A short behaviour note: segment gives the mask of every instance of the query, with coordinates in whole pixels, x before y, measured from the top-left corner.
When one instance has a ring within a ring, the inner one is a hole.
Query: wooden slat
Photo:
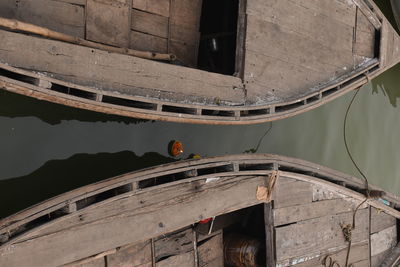
[[[130,206],[132,210],[116,216],[109,216],[103,219],[77,226],[23,242],[13,244],[0,250],[0,266],[20,266],[29,260],[32,266],[52,266],[66,263],[113,248],[129,243],[150,238],[176,230],[192,223],[202,218],[207,218],[261,203],[256,198],[256,188],[265,183],[265,177],[250,177],[246,179],[241,178],[222,178],[216,182],[200,186],[189,183],[186,195],[175,189],[182,188],[182,184],[177,187],[149,192],[146,198],[143,194],[135,195],[130,198],[133,202]],[[114,209],[123,207],[119,201],[113,204],[109,203],[108,207]],[[170,192],[170,199],[160,201],[167,191]],[[95,209],[101,213],[101,204]],[[93,212],[89,212],[85,215],[81,214],[82,219]],[[181,214],[185,216],[169,216],[172,214]],[[146,203],[157,201],[152,205]],[[34,258],[29,256],[35,254]]]
[[[154,52],[163,53],[167,53],[167,39],[139,32],[133,31],[131,31],[130,38],[130,48],[133,49],[137,50]]]
[[[214,102],[215,96],[222,100],[236,103],[242,103],[244,99],[241,80],[236,77],[229,76],[160,63],[129,56],[121,55],[55,41],[43,39],[5,31],[0,31],[0,50],[1,59],[13,66],[53,73],[54,77],[67,81],[99,88],[106,90],[118,91],[125,94],[131,95],[153,97],[170,97],[171,92],[176,93],[176,101],[186,101],[199,98]],[[31,49],[26,49],[27,44]],[[51,66],[46,62],[52,62]]]
[[[48,28],[52,30],[79,37],[84,39],[85,29],[85,11],[83,7],[63,2],[59,2],[50,0],[25,0],[19,2],[16,8],[16,19],[29,23]]]
[[[364,32],[361,31],[356,33],[356,40],[355,45],[354,52],[356,55],[363,56],[369,58],[374,58],[374,53],[375,45],[373,41],[375,38],[375,34],[371,34]]]
[[[376,233],[381,231],[392,226],[396,225],[396,218],[381,211],[375,208],[371,207],[371,233]]]
[[[306,8],[313,12],[321,15],[330,19],[334,19],[338,23],[342,23],[349,26],[354,27],[354,16],[356,7],[352,1],[342,0],[290,0],[291,4]]]
[[[79,263],[68,265],[68,267],[107,267],[105,263],[106,261],[107,260],[103,257],[99,257],[101,258],[94,258],[91,260],[89,259],[85,261],[82,261],[82,263]]]
[[[268,203],[264,204],[264,213],[265,235],[265,244],[266,254],[265,252],[266,258],[266,267],[274,267],[276,266],[275,249],[274,224],[273,211],[272,205],[271,203]]]
[[[339,250],[324,253],[317,255],[311,256],[314,258],[302,257],[292,259],[292,263],[300,263],[295,265],[295,267],[306,267],[323,266],[322,262],[323,262],[324,258],[329,255],[333,260],[337,261],[340,266],[345,266],[345,262],[347,254],[347,247],[344,247]],[[369,251],[368,249],[368,245],[365,241],[357,244],[353,244],[351,248],[351,252],[349,258],[349,264],[352,263],[356,266],[356,263],[365,262],[368,258]],[[292,264],[288,261],[280,262],[281,266],[289,266]]]
[[[355,209],[361,202],[350,198],[345,198],[343,199],[337,199],[321,201],[314,202],[301,205],[294,206],[276,209],[274,209],[274,224],[277,226],[283,224],[305,221],[306,220],[326,216],[330,214],[336,214],[340,213],[349,212]],[[386,215],[388,216],[394,219],[392,216]]]
[[[352,52],[353,32],[352,28],[343,31],[344,36],[340,37],[335,36],[336,40],[341,40],[340,44],[335,45],[335,43],[328,40],[324,43],[320,42],[315,38],[305,36],[302,32],[295,32],[293,28],[280,25],[272,22],[266,21],[254,15],[248,15],[247,22],[246,49],[265,55],[269,55],[289,61],[295,64],[319,71],[323,73],[331,73],[332,70],[337,70],[341,68],[351,66],[353,63]]]
[[[145,33],[164,38],[168,38],[168,18],[158,15],[145,12],[138,10],[132,9],[132,19],[131,26],[132,30],[141,32]]]
[[[344,239],[340,224],[344,222],[348,224],[352,222],[352,218],[353,212],[349,212],[336,215],[330,215],[316,219],[308,220],[298,224],[292,224],[287,226],[275,228],[276,230],[276,246],[277,260],[278,262],[286,259],[296,258],[304,255],[311,254],[320,253],[327,250],[345,246],[347,243]],[[368,240],[368,209],[363,209],[357,211],[356,218],[356,227],[352,232],[352,241],[356,243],[357,242]]]
[[[275,189],[273,193],[274,207],[276,209],[286,207],[299,205],[303,205],[307,203],[311,203],[312,199],[312,188],[310,184],[305,182],[300,181],[296,181],[291,183],[282,183],[280,182],[286,178],[280,177],[277,182]]]
[[[190,267],[194,266],[194,252],[192,251],[184,254],[180,254],[175,256],[170,257],[166,259],[156,263],[156,267],[169,267],[186,266]]]
[[[165,17],[169,17],[170,9],[170,0],[132,0],[132,6],[133,8],[148,12],[164,16]]]
[[[253,1],[248,1],[247,13],[252,17],[274,24],[276,28],[287,29],[316,43],[323,47],[330,48],[338,52],[351,51],[353,30],[355,19],[355,8],[347,17],[353,20],[351,25],[342,24],[333,19],[328,16],[321,15],[306,6],[292,4],[294,2],[289,0],[271,1],[255,0]],[[336,1],[330,1],[328,12],[332,13],[335,8],[337,9]],[[314,0],[309,2],[311,5],[319,2]],[[252,26],[248,25],[248,32],[252,30]],[[259,33],[264,33],[268,30],[264,30]],[[322,1],[327,4],[327,0]]]
[[[197,31],[199,30],[202,5],[202,0],[171,0],[170,12],[170,16],[171,24],[190,29]]]
[[[113,254],[107,255],[107,266],[127,266],[134,267],[141,266],[146,264],[151,266],[152,259],[151,246],[150,240],[135,244],[123,246],[117,252]]]
[[[130,23],[130,6],[127,0],[120,0],[116,1],[108,0],[87,0],[86,23],[86,37],[88,40],[121,47],[128,47],[129,43]]]
[[[0,1],[0,17],[11,19],[17,18],[16,17],[16,15],[17,7],[15,3],[15,0],[4,0]]]
[[[190,228],[183,231],[179,231],[162,237],[154,242],[155,252],[154,250],[156,260],[179,254],[185,253],[193,249],[193,230]]]
[[[198,247],[199,263],[199,267],[222,267],[224,266],[223,243],[222,233],[221,233],[209,239],[202,244]]]
[[[246,57],[244,78],[246,82],[246,87],[249,98],[258,98],[270,102],[273,100],[282,100],[295,99],[301,95],[311,91],[311,88],[322,82],[326,82],[332,76],[297,65],[289,61],[285,61],[285,59],[266,55],[247,50],[246,53]],[[303,83],[299,83],[300,79]]]
[[[396,226],[392,226],[379,232],[378,232],[371,235],[371,255],[372,257],[392,248],[393,247],[397,244],[397,231]]]

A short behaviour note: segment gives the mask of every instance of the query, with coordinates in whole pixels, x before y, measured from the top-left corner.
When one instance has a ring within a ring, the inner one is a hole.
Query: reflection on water
[[[399,75],[400,71],[400,65],[397,65],[386,72],[385,73],[385,74],[378,77],[372,81],[372,86],[374,94],[375,93],[381,92],[386,96],[387,96],[392,106],[397,107],[397,99],[400,98],[399,79],[393,78]]]
[[[0,204],[0,218],[4,216],[62,192],[125,172],[172,161],[168,154],[167,148],[170,140],[180,140],[186,149],[180,158],[184,158],[193,153],[208,156],[242,153],[247,150],[255,150],[259,153],[275,153],[308,160],[357,176],[359,175],[346,154],[343,139],[343,119],[352,94],[348,94],[326,105],[295,117],[275,122],[273,127],[260,143],[260,139],[270,127],[270,123],[246,126],[216,126],[181,124],[162,122],[145,122],[124,118],[75,109],[32,99],[26,97],[0,91]],[[398,138],[400,131],[400,113],[396,107],[399,94],[400,74],[400,66],[396,66],[383,74],[364,87],[353,104],[348,120],[348,140],[350,149],[361,169],[365,172],[371,183],[400,195],[400,147]]]
[[[33,100],[31,98],[18,95],[2,90],[0,90],[0,116],[12,118],[23,117],[35,117],[49,124],[54,125],[59,124],[64,120],[76,120],[90,122],[100,121],[103,122],[112,121],[123,122],[127,124],[135,124],[144,122],[148,122],[146,120],[136,119],[112,115],[106,115],[99,113],[78,109],[72,109],[66,106],[41,101]],[[37,108],[37,103],[43,103],[46,108]]]
[[[28,175],[11,179],[0,181],[0,203],[9,203],[6,205],[2,205],[0,211],[0,218],[16,212],[31,205],[47,199],[51,197],[71,190],[87,184],[92,183],[131,171],[155,165],[172,162],[176,160],[163,156],[157,153],[149,152],[139,157],[132,152],[128,151],[115,153],[101,153],[92,155],[86,154],[77,154],[65,160],[51,160],[35,171]]]

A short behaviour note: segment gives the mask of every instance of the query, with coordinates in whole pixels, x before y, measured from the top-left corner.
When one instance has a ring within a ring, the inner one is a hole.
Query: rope
[[[343,234],[345,239],[348,243],[348,247],[346,257],[345,266],[348,267],[352,266],[352,264],[348,265],[351,250],[352,236],[352,230],[354,230],[356,226],[355,222],[356,214],[359,209],[370,197],[370,193],[368,180],[366,176],[357,164],[352,155],[349,148],[347,141],[346,128],[347,124],[347,120],[349,112],[354,101],[361,89],[358,89],[352,98],[347,108],[344,120],[343,131],[343,137],[346,151],[353,164],[365,181],[365,189],[366,197],[356,208],[353,213],[352,224],[341,225]],[[367,79],[369,78],[367,75]]]
[[[259,186],[257,187],[256,198],[261,201],[263,201],[267,203],[271,202],[272,198],[272,196],[276,183],[276,182],[279,177],[279,171],[273,171],[269,176],[268,181],[268,185],[266,186]]]
[[[247,150],[243,153],[256,153],[258,150],[262,142],[265,137],[270,131],[271,130],[273,125],[271,121],[269,128],[265,131],[265,132],[261,138],[260,138],[256,147],[257,148],[252,148],[248,150]]]

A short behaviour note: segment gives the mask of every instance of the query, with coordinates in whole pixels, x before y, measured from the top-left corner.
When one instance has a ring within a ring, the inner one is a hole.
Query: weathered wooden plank
[[[266,252],[265,250],[266,260],[266,267],[272,267],[276,266],[275,249],[274,224],[273,212],[272,203],[267,203],[265,204],[264,205],[264,213],[265,235],[265,246]]]
[[[105,265],[106,259],[103,257],[99,257],[101,258],[94,258],[91,260],[84,261],[81,263],[77,262],[79,263],[68,265],[68,267],[106,267],[106,263]]]
[[[277,28],[285,29],[312,41],[320,46],[333,49],[338,52],[351,51],[352,45],[353,28],[355,21],[355,8],[352,13],[348,15],[348,19],[352,17],[353,21],[351,25],[347,25],[339,22],[327,16],[322,15],[309,8],[306,6],[293,4],[293,1],[288,0],[270,1],[254,0],[256,1],[248,1],[248,6],[247,11],[248,15],[262,21],[271,23]],[[329,8],[330,13],[335,5],[336,1],[330,1]],[[248,34],[252,29],[253,25],[248,24],[247,30]],[[328,4],[326,0],[316,5]],[[310,5],[314,4],[318,1],[310,1]],[[270,30],[265,29],[261,34]]]
[[[17,4],[16,6],[15,0],[3,0],[1,1],[0,2],[0,16],[4,18],[12,19],[16,18]]]
[[[150,267],[152,260],[151,243],[148,239],[147,241],[135,244],[127,245],[120,248],[117,252],[113,254],[107,255],[107,266],[133,267],[140,266],[150,263]]]
[[[329,256],[341,266],[345,266],[345,262],[347,254],[347,247],[336,248],[332,249],[332,250],[312,255],[305,255],[301,257],[295,258],[278,263],[279,266],[289,266],[293,265],[297,267],[306,267],[323,266],[323,260],[328,256]],[[356,244],[353,244],[351,248],[351,252],[349,256],[349,263],[355,264],[364,261],[368,260],[369,251],[367,242],[361,242]]]
[[[385,258],[389,255],[391,251],[389,250],[387,250],[383,252],[372,257],[371,260],[371,267],[383,267],[381,265]],[[392,266],[388,265],[391,267],[395,267],[392,264]]]
[[[377,255],[385,251],[390,249],[396,245],[397,241],[397,231],[396,226],[392,226],[390,227],[378,232],[371,235],[371,255],[372,257]]]
[[[346,196],[337,192],[330,190],[327,189],[321,186],[315,185],[312,186],[313,190],[313,202],[316,201],[330,200],[335,199],[339,199],[346,198]]]
[[[120,0],[116,1],[104,0],[87,0],[86,17],[86,38],[89,40],[106,44],[119,46],[120,47],[128,47],[129,43],[130,25],[130,5],[128,0]]]
[[[38,71],[49,72],[56,78],[105,90],[111,90],[130,95],[153,97],[166,97],[172,92],[177,94],[177,101],[188,101],[188,99],[197,99],[197,101],[212,101],[217,97],[222,101],[228,101],[232,103],[242,103],[244,99],[241,80],[235,77],[186,68],[180,66],[170,65],[129,56],[121,55],[55,41],[5,31],[1,31],[0,55],[2,60],[15,67],[21,67]],[[32,49],[25,49],[27,44]]]
[[[199,263],[199,267],[223,267],[224,265],[223,244],[222,233],[213,237],[206,241],[198,247]]]
[[[16,13],[16,19],[29,23],[48,28],[52,30],[75,36],[82,38],[84,38],[85,28],[85,12],[84,7],[63,2],[59,2],[50,0],[25,0],[23,1],[19,1],[17,6]]]
[[[282,59],[264,55],[247,50],[246,53],[245,68],[244,79],[246,83],[247,95],[248,99],[261,100],[271,102],[279,100],[291,100],[311,91],[314,86],[327,80],[330,75],[325,75],[303,67],[295,65]],[[301,84],[297,81],[302,80]]]
[[[172,267],[183,266],[187,266],[189,267],[194,266],[194,253],[193,251],[173,256],[170,257],[166,259],[156,263],[156,267]]]
[[[369,33],[362,31],[356,31],[356,37],[354,47],[354,53],[357,55],[362,56],[368,58],[374,58],[375,50],[375,41],[374,43],[375,37],[375,32],[371,33]]]
[[[155,255],[154,255],[157,261],[162,258],[185,253],[193,249],[193,232],[192,227],[183,231],[179,231],[162,237],[154,242]]]
[[[154,52],[163,53],[167,53],[167,39],[139,32],[133,31],[131,31],[130,38],[130,48],[133,49],[137,50]]]
[[[248,15],[247,22],[246,49],[262,54],[269,55],[279,58],[281,57],[285,60],[293,63],[302,66],[324,73],[331,73],[333,71],[339,70],[344,67],[350,67],[353,63],[352,53],[353,37],[353,29],[351,28],[344,31],[345,36],[340,37],[334,36],[336,41],[341,40],[337,45],[333,41],[329,40],[324,43],[319,42],[316,38],[305,36],[303,33],[294,31],[291,27],[287,27],[271,22],[264,20],[252,15]]]
[[[312,253],[321,254],[321,252],[338,247],[342,247],[348,245],[344,238],[340,224],[344,223],[349,225],[352,221],[353,212],[348,212],[335,215],[330,215],[323,217],[309,220],[299,223],[281,227],[276,227],[276,243],[277,261],[281,261],[286,259],[297,258]],[[356,218],[356,227],[352,232],[352,241],[356,243],[368,239],[368,209],[363,209],[357,211]]]
[[[289,0],[292,4],[303,7],[321,15],[328,18],[333,19],[337,22],[345,24],[352,27],[354,26],[354,19],[356,6],[352,1],[342,0],[333,0],[335,1],[329,0]]]
[[[54,1],[59,2],[63,2],[72,4],[76,5],[85,6],[86,4],[86,0],[51,0]]]
[[[277,182],[273,195],[274,205],[274,209],[286,207],[299,205],[303,205],[306,203],[311,203],[312,199],[312,188],[310,183],[300,181],[296,181],[291,183],[281,183],[281,180],[285,179],[284,177],[280,177]]]
[[[169,17],[170,9],[170,0],[132,0],[132,6],[133,8],[152,13],[160,15],[167,17]]]
[[[169,188],[170,196],[169,200],[158,201],[165,194],[167,189],[161,190],[149,190],[147,199],[142,193],[126,198],[135,201],[130,204],[131,211],[114,216],[109,216],[104,219],[98,220],[91,223],[87,223],[23,242],[15,243],[0,250],[0,266],[19,266],[29,260],[32,266],[52,266],[66,263],[113,248],[129,243],[150,238],[176,230],[203,218],[214,216],[261,203],[256,197],[256,190],[258,186],[265,184],[265,177],[249,177],[245,179],[241,178],[222,178],[213,183],[206,183],[203,188],[191,182],[185,195],[177,192],[183,185]],[[112,205],[108,204],[109,208],[123,207],[118,200]],[[80,214],[80,218],[84,220],[91,212],[84,214]],[[96,208],[101,213],[101,201]],[[181,214],[185,216],[170,216],[170,214]],[[152,201],[156,201],[153,205],[147,203]],[[31,258],[32,253],[37,256]]]
[[[383,263],[379,266],[382,267],[392,267],[399,263],[400,259],[400,243],[396,243],[398,244],[393,248],[389,250],[375,256],[376,257],[380,256],[382,254],[386,254],[381,261]]]
[[[168,38],[168,34],[169,30],[168,31],[169,23],[167,17],[162,16],[133,9],[132,12],[132,19],[131,26],[132,30],[154,35],[159,37]]]
[[[202,5],[202,0],[171,0],[170,15],[171,25],[175,25],[197,31],[199,30],[200,20]]]
[[[330,214],[336,214],[340,213],[349,212],[355,209],[361,202],[350,198],[345,198],[343,199],[336,199],[321,201],[314,202],[301,205],[294,206],[282,208],[274,209],[274,222],[275,226],[277,226],[290,223],[299,222],[310,219],[326,216]],[[393,218],[392,216],[389,217]]]
[[[356,24],[356,28],[357,32],[360,31],[371,34],[375,32],[376,29],[375,28],[371,22],[368,19],[360,10],[361,9],[357,8]]]
[[[386,214],[386,213],[375,208],[371,207],[371,233],[376,233],[381,231],[392,226],[396,225],[396,218],[390,215]]]

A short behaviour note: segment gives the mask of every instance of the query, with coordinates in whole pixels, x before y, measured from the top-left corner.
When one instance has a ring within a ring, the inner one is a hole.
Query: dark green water
[[[257,146],[258,141],[271,124],[244,126],[207,126],[133,120],[74,109],[0,91],[0,218],[38,202],[72,189],[125,172],[172,161],[167,152],[168,142],[173,139],[181,140],[185,147],[184,158],[193,152],[206,156],[240,153]],[[352,153],[359,165],[365,172],[370,182],[394,193],[400,194],[400,145],[398,141],[400,132],[400,114],[397,101],[400,96],[400,65],[397,65],[374,80],[362,89],[352,107],[348,121],[348,139]],[[272,129],[260,144],[258,153],[275,153],[305,159],[354,175],[359,176],[346,154],[343,139],[343,121],[346,109],[353,92],[313,111],[291,118],[273,123]],[[391,15],[387,0],[379,4],[386,14]]]

